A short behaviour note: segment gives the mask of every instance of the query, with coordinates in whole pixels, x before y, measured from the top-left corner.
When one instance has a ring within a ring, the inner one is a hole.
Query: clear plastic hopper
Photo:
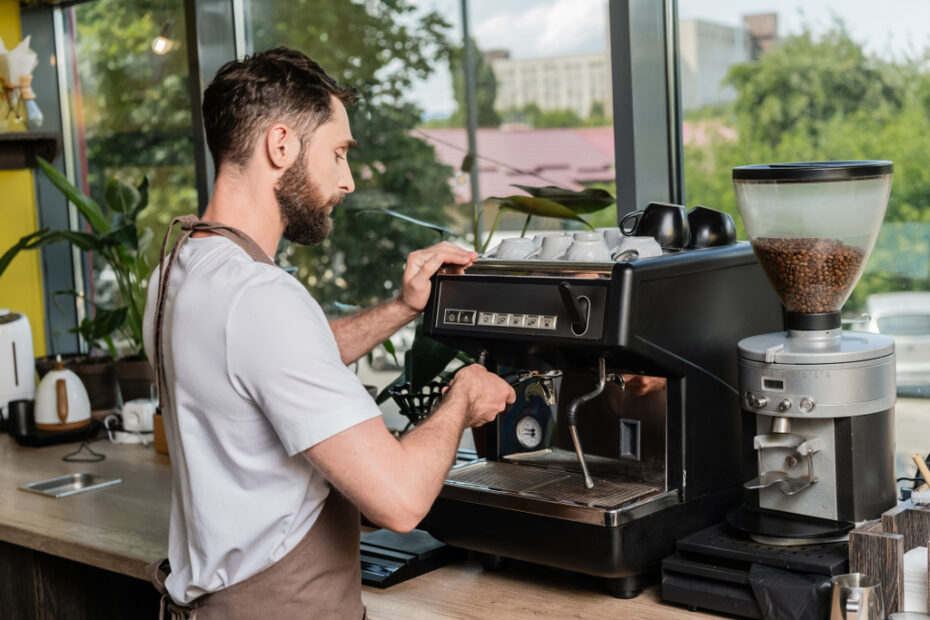
[[[788,312],[807,315],[836,313],[835,322],[839,324],[838,313],[858,281],[874,246],[886,208],[891,186],[893,165],[888,161],[831,161],[757,165],[733,168],[733,181],[740,212],[754,251],[763,269]]]

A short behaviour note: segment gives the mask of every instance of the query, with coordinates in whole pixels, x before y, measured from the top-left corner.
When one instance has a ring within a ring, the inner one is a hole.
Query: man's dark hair
[[[332,116],[332,95],[348,105],[357,101],[358,95],[354,88],[341,86],[315,62],[300,52],[283,47],[279,47],[226,63],[218,72],[204,93],[203,113],[206,138],[217,172],[223,162],[243,166],[249,161],[256,137],[276,122],[286,122],[301,131],[301,142]]]

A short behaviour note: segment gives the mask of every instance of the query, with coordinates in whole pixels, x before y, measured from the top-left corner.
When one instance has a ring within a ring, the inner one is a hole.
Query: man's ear
[[[266,133],[265,140],[266,152],[270,162],[274,168],[288,169],[298,160],[301,146],[297,132],[291,127],[283,123],[275,123]]]

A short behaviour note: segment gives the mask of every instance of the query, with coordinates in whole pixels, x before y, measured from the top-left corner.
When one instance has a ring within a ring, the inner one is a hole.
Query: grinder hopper
[[[858,281],[875,243],[886,208],[892,180],[892,163],[888,161],[828,161],[742,166],[733,169],[733,181],[741,215],[756,256],[786,309],[789,329],[831,329],[840,326],[839,311]]]

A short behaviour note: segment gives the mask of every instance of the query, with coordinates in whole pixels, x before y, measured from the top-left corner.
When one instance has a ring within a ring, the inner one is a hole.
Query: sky
[[[864,44],[867,51],[887,57],[914,54],[930,46],[930,0],[887,0],[881,3],[869,0],[678,0],[680,19],[700,19],[738,27],[744,14],[777,12],[780,37],[799,32],[806,23],[816,32],[828,29],[836,16],[841,18],[854,39]],[[469,0],[469,28],[481,49],[509,49],[513,58],[525,58],[597,51],[606,48],[607,0]],[[450,77],[447,68],[442,67],[432,78],[415,86],[413,96],[428,117],[447,116],[454,110]],[[415,3],[423,10],[436,10],[453,24],[453,36],[461,38],[461,0],[420,0]]]

